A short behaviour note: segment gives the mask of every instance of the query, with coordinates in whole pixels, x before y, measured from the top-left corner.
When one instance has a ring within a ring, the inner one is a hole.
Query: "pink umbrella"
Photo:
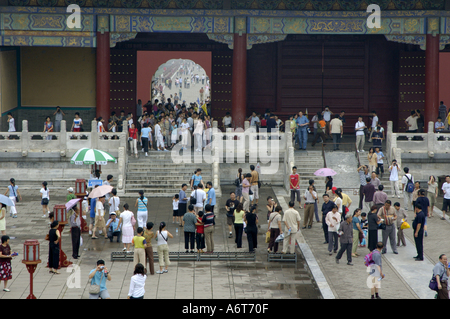
[[[67,211],[69,210],[78,203],[81,199],[82,198],[75,198],[77,199],[73,199],[67,202],[65,205]]]
[[[112,191],[113,187],[109,185],[103,185],[95,188],[91,191],[88,197],[89,198],[98,198],[104,196]]]
[[[320,176],[325,176],[323,177],[329,176],[333,176],[337,174],[335,171],[329,168],[322,168],[313,173],[315,174],[313,175]]]

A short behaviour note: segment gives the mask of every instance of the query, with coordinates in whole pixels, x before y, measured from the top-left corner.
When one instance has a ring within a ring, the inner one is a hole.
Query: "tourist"
[[[53,132],[54,126],[53,127],[53,122],[51,122],[51,119],[48,115],[44,124],[44,128],[43,132],[45,133],[49,133]],[[47,134],[45,138],[45,140],[52,140],[52,136]]]
[[[399,176],[400,168],[398,165],[397,161],[394,159],[393,158],[392,163],[389,167],[390,176],[389,178],[392,190],[392,196],[393,198],[396,194],[398,198],[400,198],[399,185]]]
[[[138,227],[136,231],[137,234],[134,236],[131,243],[134,247],[133,261],[135,265],[139,263],[144,263],[145,261],[145,251],[146,241],[144,235],[143,237],[144,231],[143,227]]]
[[[172,205],[173,213],[172,222],[173,224],[176,222],[180,224],[181,227],[181,219],[179,215],[179,194],[175,194],[173,198],[172,199]]]
[[[242,173],[242,168],[239,168],[236,177],[235,183],[234,185],[236,186],[235,193],[236,199],[240,202],[244,201],[243,200],[242,189],[242,182],[244,178],[244,176]]]
[[[314,186],[313,185],[309,185],[308,190],[306,190],[304,196],[302,197],[306,200],[305,201],[304,220],[302,229],[305,229],[307,226],[309,230],[312,226],[313,221],[314,217],[314,209],[315,201],[318,199],[317,194],[314,190]]]
[[[441,188],[444,194],[443,199],[443,205],[442,209],[443,215],[442,220],[445,220],[445,215],[450,209],[450,175],[447,175],[445,178],[445,183],[443,183],[442,188]]]
[[[104,127],[104,119],[102,117],[98,117],[97,120],[97,132],[102,133],[100,132],[104,132],[106,131]]]
[[[390,200],[387,200],[384,206],[379,209],[377,215],[381,220],[381,224],[385,225],[384,229],[382,229],[382,241],[384,247],[382,253],[385,254],[387,250],[386,244],[388,239],[390,243],[391,248],[394,254],[398,254],[396,243],[396,228],[394,224],[397,219],[397,210],[391,206],[392,204]]]
[[[448,279],[450,275],[450,268],[449,268],[447,256],[445,254],[441,254],[439,257],[439,262],[435,264],[434,268],[433,269],[433,276],[436,280],[438,288],[437,294],[437,298],[435,299],[449,299],[448,283]]]
[[[63,120],[63,116],[65,116],[65,114],[61,109],[59,105],[58,107],[57,105],[56,110],[53,114],[55,116],[55,120],[54,127],[55,132],[60,132],[61,130],[61,121]]]
[[[6,196],[9,191],[9,197],[14,204],[10,206],[10,217],[17,218],[17,211],[16,206],[15,206],[18,201],[17,199],[21,198],[20,199],[20,201],[22,201],[22,197],[19,190],[18,191],[18,187],[15,183],[15,179],[11,177],[10,181],[10,185],[8,186],[6,191],[4,195]]]
[[[370,211],[367,216],[368,222],[368,239],[367,237],[368,249],[372,252],[376,247],[378,240],[378,232],[379,226],[377,226],[381,223],[381,219],[378,217],[377,213],[379,209],[375,206],[372,206]]]
[[[369,142],[373,140],[373,135],[376,131],[376,129],[378,122],[378,117],[375,110],[372,110],[370,116],[371,114],[372,120],[371,127],[370,129]]]
[[[342,220],[344,220],[345,213],[345,209],[343,203],[343,197],[340,189],[333,187],[332,190],[335,195],[334,202],[337,206],[338,207],[338,211],[342,216]]]
[[[348,213],[345,216],[345,220],[341,222],[339,227],[338,234],[340,235],[340,239],[341,247],[335,258],[336,263],[339,264],[339,260],[340,260],[344,252],[347,252],[347,265],[353,266],[352,261],[352,255],[353,237],[353,233],[352,214]]]
[[[105,226],[107,230],[107,235],[110,240],[110,242],[113,242],[114,235],[115,236],[117,237],[117,243],[121,242],[120,241],[121,235],[121,226],[120,221],[116,213],[117,212],[111,212],[108,220]]]
[[[325,106],[324,112],[323,110],[321,114],[322,115],[324,120],[326,123],[326,135],[330,135],[330,125],[331,117],[333,114],[334,113],[330,111],[329,106]]]
[[[427,218],[429,217],[431,208],[429,199],[425,196],[426,194],[425,190],[423,189],[419,189],[418,193],[418,197],[415,202],[415,204],[420,204],[422,208],[422,210],[425,216],[424,230],[424,234],[426,238],[428,234],[427,231]]]
[[[136,200],[135,205],[138,209],[137,210],[137,217],[138,227],[142,227],[143,228],[145,227],[147,223],[148,213],[148,200],[144,195],[144,191],[140,189],[139,194],[140,195]]]
[[[124,210],[120,215],[120,220],[119,222],[122,226],[122,242],[124,245],[123,251],[130,251],[130,247],[131,243],[134,233],[135,221],[133,212],[129,211],[129,206],[126,202],[123,206]]]
[[[377,176],[376,172],[374,171],[372,171],[371,174],[371,178],[370,183],[376,188],[374,189],[378,189],[379,185],[381,185],[381,181],[380,180]]]
[[[244,230],[246,232],[247,236],[249,251],[249,252],[253,253],[257,247],[258,221],[257,211],[257,207],[256,205],[252,205],[249,212],[246,212],[243,217],[243,221],[247,224]]]
[[[82,127],[83,123],[82,119],[80,118],[80,114],[77,112],[76,111],[75,115],[71,129],[72,132],[80,132]]]
[[[0,231],[2,235],[6,235],[6,209],[7,205],[3,203],[0,203]]]
[[[373,147],[372,146],[369,150],[369,152],[367,158],[369,162],[368,169],[369,172],[372,172],[376,170],[377,166],[377,156],[375,152]]]
[[[203,125],[204,125],[202,119],[200,118],[198,118],[196,123],[195,126],[194,132],[193,132],[195,144],[194,147],[195,148],[195,152],[201,152],[202,150],[202,143]]]
[[[233,224],[236,229],[234,218],[234,214],[235,210],[238,206],[240,203],[236,198],[236,196],[234,192],[230,192],[230,197],[226,202],[225,206],[226,210],[227,224],[228,226],[229,234],[228,238],[232,238],[232,225],[233,227]]]
[[[420,182],[416,181],[414,184],[414,188],[412,196],[412,202],[413,208],[414,206],[419,195],[418,196],[418,192],[420,189]]]
[[[434,125],[435,131],[435,133],[439,133],[444,131],[445,129],[445,125],[443,121],[442,123],[442,118],[439,116],[437,119],[437,120]]]
[[[363,230],[362,230],[361,226],[361,222],[359,218],[361,214],[361,210],[358,208],[354,210],[354,211],[352,219],[353,235],[352,252],[352,257],[357,257],[360,255],[357,253],[357,249],[359,245],[359,239],[364,236]]]
[[[190,147],[190,145],[189,141],[190,141],[189,129],[190,127],[188,122],[187,121],[186,117],[183,117],[182,119],[182,123],[180,124],[181,134],[182,139],[181,140],[181,150],[187,150],[188,143]]]
[[[106,229],[105,215],[105,211],[103,203],[105,202],[105,196],[103,196],[98,198],[96,202],[95,212],[95,221],[94,226],[92,232],[92,239],[97,239],[96,235],[96,229],[99,228],[104,234],[104,238],[108,240]]]
[[[428,182],[427,196],[429,200],[430,204],[430,212],[429,217],[433,217],[434,205],[435,207],[437,196],[438,198],[438,184],[436,181],[436,180],[435,176],[431,175]]]
[[[42,218],[47,218],[49,213],[50,213],[48,208],[49,198],[49,190],[47,186],[47,182],[45,180],[42,184],[42,187],[40,191],[41,195],[41,203],[43,214]]]
[[[306,150],[308,137],[308,132],[307,130],[309,125],[309,121],[307,117],[303,115],[303,111],[299,111],[301,112],[298,112],[298,117],[296,121],[297,127],[297,136],[299,144],[299,150],[304,149],[302,150]]]
[[[414,232],[414,238],[417,254],[418,255],[414,257],[415,261],[423,261],[423,239],[424,233],[425,215],[420,204],[417,204],[414,208],[415,217],[414,218],[412,228]]]
[[[359,240],[360,244],[359,247],[366,247],[368,232],[368,224],[367,213],[363,212],[362,212],[360,216],[361,216],[361,222],[360,226],[361,226],[363,232],[363,236],[360,236]]]
[[[141,263],[137,263],[136,265],[135,263],[135,268],[132,276],[130,282],[129,290],[127,299],[144,299],[145,289],[145,284],[147,276],[144,267]]]
[[[128,139],[130,146],[130,155],[132,155],[134,154],[136,158],[138,158],[137,143],[137,141],[138,129],[136,128],[134,123],[133,122],[130,126],[130,127],[128,130]]]
[[[394,207],[397,211],[397,224],[396,222],[397,230],[397,246],[400,247],[401,245],[406,246],[406,243],[403,230],[401,227],[402,223],[407,221],[407,215],[406,211],[402,208],[400,207],[400,203],[396,202],[395,204],[394,202]]]
[[[203,249],[205,248],[204,226],[204,224],[202,221],[203,215],[204,215],[203,211],[200,211],[196,216],[196,240],[197,252],[200,253],[204,253]]]
[[[298,212],[294,209],[295,203],[291,201],[288,203],[289,207],[284,213],[282,221],[285,227],[284,234],[283,244],[283,248],[282,253],[285,254],[287,253],[288,249],[291,254],[295,254],[295,245],[297,240],[300,233],[300,224],[301,218]]]
[[[277,206],[274,212],[269,216],[268,231],[270,231],[270,236],[268,248],[268,253],[271,253],[273,249],[273,253],[277,253],[278,249],[279,243],[275,241],[277,238],[282,232],[281,224],[282,218],[281,214],[280,213],[282,210],[281,206]]]
[[[191,197],[195,198],[195,202],[194,207],[195,213],[197,213],[201,210],[203,210],[204,204],[206,200],[206,193],[203,189],[203,184],[199,184],[197,190],[196,188],[192,194],[191,192]],[[212,206],[210,205],[211,206],[211,210],[212,210]]]
[[[260,186],[259,176],[258,172],[255,170],[255,166],[254,165],[250,165],[251,174],[251,178],[249,182],[250,182],[251,186],[250,190],[253,192],[253,199],[251,202],[252,206],[254,204],[258,205],[259,193],[259,184]],[[254,200],[255,202],[252,201]]]
[[[356,148],[358,153],[360,152],[364,152],[365,135],[365,131],[363,131],[367,128],[364,122],[363,121],[363,117],[359,115],[358,120],[355,125],[356,137]]]
[[[91,198],[90,201],[89,210],[90,220],[89,231],[89,235],[92,235],[92,230],[95,225],[95,224],[96,204],[97,200],[96,198]],[[99,187],[96,184],[94,188]]]
[[[336,114],[335,117],[330,123],[330,131],[333,138],[333,149],[334,151],[339,150],[339,146],[341,139],[343,135],[343,125],[341,120],[339,120],[339,115]]]
[[[188,211],[183,217],[182,222],[182,226],[184,230],[185,248],[187,254],[189,251],[189,243],[190,245],[190,253],[194,253],[195,234],[196,228],[195,223],[196,225],[197,220],[194,209],[194,207],[192,204],[188,206]]]
[[[7,121],[9,125],[8,128],[8,132],[16,132],[15,124],[15,120],[11,112],[8,112],[7,115]]]
[[[232,118],[230,114],[230,112],[226,112],[226,114],[223,118],[222,120],[223,122],[223,128],[225,132],[227,128],[231,128],[232,122]]]
[[[378,209],[382,207],[388,198],[387,194],[382,190],[384,190],[384,186],[379,184],[378,189],[374,194],[373,197],[373,203]],[[369,206],[368,211],[370,211],[371,207],[370,208]]]
[[[267,212],[267,221],[269,221],[269,216],[274,212],[276,207],[277,207],[277,203],[275,202],[271,196],[270,195],[267,199],[267,206],[266,204]]]
[[[418,118],[418,114],[417,114],[416,110],[412,110],[410,114],[411,114],[405,121],[406,127],[408,128],[407,131],[409,133],[416,133],[418,130],[418,126],[417,122]]]
[[[120,199],[118,195],[117,197],[117,189],[115,188],[114,187],[111,191],[112,196],[109,199],[109,214],[115,213],[118,215],[120,215],[120,211],[119,207],[120,203]]]
[[[96,285],[99,286],[99,292],[94,294],[90,292],[89,295],[89,299],[110,299],[110,296],[107,290],[106,285],[106,280],[111,281],[111,277],[110,273],[105,265],[105,262],[102,260],[98,260],[96,264],[96,268],[92,269],[89,274],[88,279],[89,277],[91,287]]]
[[[209,190],[207,194],[207,197],[206,204],[210,204],[212,208],[213,213],[214,211],[214,207],[216,204],[216,193],[214,188],[213,187],[212,182],[208,181],[206,184],[206,185]]]
[[[244,211],[248,211],[250,206],[250,202],[249,193],[251,185],[250,184],[251,174],[249,173],[247,173],[242,183],[243,204],[243,207]]]
[[[49,273],[56,274],[61,274],[58,272],[60,257],[60,249],[59,242],[61,238],[61,237],[60,233],[58,229],[59,225],[59,221],[53,221],[51,225],[51,230],[50,228],[48,236],[49,242],[49,253],[48,264],[50,269]]]
[[[199,184],[203,185],[203,182],[201,174],[202,171],[199,167],[194,173],[192,176],[190,181],[191,191],[194,190],[194,187],[201,185]]]
[[[332,192],[333,182],[333,178],[331,176],[327,176],[325,180],[326,185],[325,186],[325,193],[328,194],[330,192]]]
[[[204,225],[204,231],[206,248],[206,252],[211,254],[214,250],[214,242],[215,220],[215,216],[213,211],[212,213],[212,210],[211,205],[207,204],[205,207],[205,213],[203,217],[202,216],[202,221]]]
[[[366,208],[368,212],[373,205],[373,197],[376,190],[374,185],[370,182],[371,180],[370,178],[366,178],[366,184],[363,188],[364,203],[365,210]]]
[[[375,150],[375,152],[377,156],[377,163],[376,174],[380,176],[380,178],[382,178],[384,173],[383,160],[385,158],[383,153],[382,152],[379,147],[376,147]]]
[[[404,206],[405,210],[409,210],[410,205],[412,205],[412,195],[414,188],[414,178],[410,172],[409,174],[409,168],[405,166],[403,170],[405,174],[401,179],[403,195],[404,195]],[[411,209],[414,210],[414,208]]]
[[[179,218],[177,219],[180,224],[181,224],[181,217],[186,213],[187,209],[187,203],[188,199],[186,195],[187,185],[188,184],[182,184],[181,189],[179,192],[178,210],[178,214]]]
[[[148,156],[148,152],[150,136],[152,130],[148,125],[148,123],[144,123],[143,126],[143,128],[141,130],[141,135],[140,137],[143,148],[144,153],[145,151],[145,156]]]
[[[154,128],[155,129],[155,133],[156,145],[158,151],[166,151],[165,147],[164,146],[164,136],[162,131],[163,119],[160,117],[157,122],[157,123]]]
[[[152,243],[151,242],[154,237],[153,226],[155,225],[151,222],[147,222],[147,224],[143,235],[146,241],[145,250],[145,265],[146,265],[148,261],[149,268],[145,268],[147,273],[147,269],[149,269],[151,275],[154,275],[155,271],[154,270],[154,260]]]
[[[440,118],[444,120],[445,119],[447,118],[447,114],[448,114],[446,105],[445,105],[443,101],[440,101],[438,112]]]
[[[72,187],[69,187],[67,190],[68,194],[67,192],[66,199],[66,203],[73,199],[76,199],[77,198],[74,193],[74,191]]]
[[[167,244],[168,238],[173,238],[173,236],[170,232],[166,230],[166,226],[165,222],[161,222],[159,226],[159,230],[156,232],[155,237],[157,240],[157,246],[158,258],[160,270],[155,273],[159,274],[168,273],[168,267],[170,264],[169,253],[168,242]]]
[[[298,173],[297,172],[297,168],[295,165],[292,169],[292,174],[290,174],[290,201],[291,201],[295,202],[295,198],[297,195],[297,200],[300,208],[301,206],[300,186],[300,177]]]
[[[18,255],[15,253],[11,253],[11,248],[9,244],[10,238],[9,236],[4,235],[1,237],[0,254],[0,281],[4,281],[4,285],[3,292],[11,292],[7,287],[8,280],[12,280],[12,271],[11,262],[11,258]]]
[[[327,244],[329,243],[328,234],[328,225],[326,221],[326,217],[329,212],[331,211],[334,206],[334,202],[330,200],[329,195],[325,193],[322,197],[323,197],[324,202],[321,209],[322,213],[322,227],[324,234],[324,236],[325,240],[323,244]]]
[[[333,203],[331,207],[331,210],[327,213],[325,218],[325,222],[327,226],[328,234],[327,239],[328,237],[328,249],[329,255],[332,255],[332,250],[335,254],[336,253],[338,248],[338,233],[337,233],[339,226],[341,222],[341,215],[338,210],[338,206],[337,205]]]
[[[81,232],[81,219],[79,210],[77,206],[77,204],[75,204],[71,209],[72,213],[69,218],[69,222],[71,235],[72,247],[72,256],[74,259],[78,259],[79,255],[80,240]]]
[[[319,111],[312,117],[311,122],[313,125],[313,141],[312,146],[314,146],[317,138],[321,140],[319,135],[319,137],[317,137],[318,133],[318,126],[319,118],[321,118],[325,124],[326,124],[320,111]],[[290,116],[290,121],[294,120],[293,119],[293,116]]]
[[[374,263],[368,267],[370,267],[369,276],[372,278],[369,278],[370,282],[371,294],[371,299],[382,299],[379,295],[380,281],[381,279],[386,278],[382,271],[382,263],[381,252],[384,247],[383,242],[377,242],[372,252],[372,259]]]

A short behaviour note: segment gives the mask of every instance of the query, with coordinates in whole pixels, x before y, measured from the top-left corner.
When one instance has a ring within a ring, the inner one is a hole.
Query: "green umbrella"
[[[109,162],[113,162],[117,163],[116,159],[108,153],[97,149],[82,148],[73,155],[71,159],[71,164],[81,165],[86,164],[91,165],[95,164],[100,165],[105,165]]]

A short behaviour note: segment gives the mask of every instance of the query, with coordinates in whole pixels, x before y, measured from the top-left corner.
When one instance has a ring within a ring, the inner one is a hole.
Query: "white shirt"
[[[445,182],[442,186],[442,190],[445,191],[444,196],[445,199],[450,199],[450,183]]]
[[[408,177],[412,182],[413,183],[414,183],[414,179],[412,175],[409,172],[408,174],[404,174],[406,175],[402,177],[401,183],[405,185],[405,188],[404,186],[403,191],[405,191],[408,181],[407,177],[405,176],[409,176]]]
[[[203,122],[199,120],[198,120],[196,124],[195,131],[194,129],[194,134],[202,134],[203,130]]]
[[[114,212],[119,209],[120,199],[118,196],[114,196],[109,199],[110,211],[110,213]]]
[[[158,230],[157,232],[157,246],[165,244],[167,244],[166,238],[167,239],[168,239],[168,235],[167,231],[162,231],[162,237],[161,234]]]
[[[372,119],[372,128],[375,128],[377,126],[378,120],[378,116],[374,116]]]
[[[76,119],[76,117],[73,122],[74,122],[74,126],[72,127],[76,128],[80,128],[82,120],[81,118]]]
[[[326,122],[329,122],[331,118],[331,112],[329,111],[324,111],[322,112],[323,118]]]
[[[355,129],[357,129],[365,126],[365,123],[362,121],[357,121],[355,125]],[[356,136],[363,135],[364,135],[364,130],[356,130]]]
[[[14,132],[16,131],[15,127],[15,123],[14,125],[15,121],[14,118],[10,118],[12,119],[9,119],[9,127],[8,132]]]
[[[155,127],[155,135],[158,136],[162,136],[161,129],[161,128],[159,124],[156,124]]]
[[[398,181],[398,171],[397,166],[392,166],[390,175],[390,179],[388,180],[393,181]]]
[[[309,191],[310,190],[306,190],[304,196],[305,197],[306,197],[305,203],[314,203],[315,201],[314,197],[313,197]],[[312,191],[313,195],[317,198],[317,194],[314,190],[313,193]]]
[[[103,217],[104,215],[104,208],[103,203],[99,200],[97,200],[96,205],[96,216],[100,216]]]
[[[179,200],[173,200],[173,210],[178,210],[179,206]]]
[[[255,126],[257,125],[255,124],[260,122],[260,119],[256,116],[254,117],[252,117],[251,120],[250,124],[251,126]]]
[[[44,190],[44,188],[41,188],[40,193],[42,193],[42,199],[46,198],[49,199],[49,189],[47,186],[47,190]]]
[[[140,297],[144,296],[145,292],[145,284],[147,276],[145,275],[140,274],[136,274],[131,277],[131,278],[128,296],[135,297]]]
[[[131,221],[133,214],[131,211],[127,210],[125,210],[120,214],[120,218],[122,218],[122,223],[123,221],[122,227],[133,227]]]
[[[196,199],[196,204],[193,206],[196,207],[203,207],[203,201],[206,200],[206,192],[201,189],[198,189],[194,191],[193,190],[192,194]]]
[[[232,120],[231,116],[225,116],[223,119],[224,125],[230,125]]]

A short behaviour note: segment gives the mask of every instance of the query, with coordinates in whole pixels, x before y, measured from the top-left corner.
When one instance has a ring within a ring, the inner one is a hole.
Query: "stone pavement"
[[[275,196],[270,187],[262,187],[259,211],[261,226],[258,237],[259,243],[256,254],[256,262],[211,261],[189,262],[185,261],[171,262],[168,274],[147,276],[145,299],[269,299],[290,299],[295,298],[314,299],[321,298],[320,292],[303,259],[300,254],[296,265],[292,262],[268,262],[266,248],[264,241],[267,226],[265,205],[267,196]],[[34,277],[34,294],[39,299],[88,299],[88,275],[98,259],[104,259],[113,279],[106,285],[112,299],[123,299],[127,297],[130,280],[134,269],[132,261],[110,261],[111,252],[121,250],[124,245],[115,242],[111,243],[100,236],[95,240],[91,239],[87,232],[82,234],[84,242],[80,252],[81,256],[78,260],[71,259],[71,241],[67,227],[62,234],[62,249],[77,266],[60,269],[61,275],[51,275],[46,267],[48,255],[48,243],[43,239],[49,228],[47,219],[42,217],[39,195],[39,191],[22,191],[23,201],[17,204],[18,218],[11,218],[7,213],[7,235],[14,237],[10,242],[11,249],[18,252],[19,256],[12,260],[13,278],[8,283],[9,292],[0,291],[0,299],[25,299],[29,293],[29,274],[21,261],[23,257],[23,242],[27,239],[38,239],[41,245],[40,250],[42,263],[38,265]],[[166,221],[169,230],[176,238],[169,240],[169,251],[184,251],[184,236],[177,224],[172,224],[172,203],[170,198],[149,198],[150,211],[148,220],[157,224],[161,221]],[[215,244],[215,251],[237,251],[234,240],[227,237],[228,230],[223,207],[228,196],[223,196],[216,207],[220,208],[216,221]],[[53,191],[51,195],[50,208],[55,204],[65,204],[66,191]],[[121,198],[121,204],[128,202],[135,213],[134,204],[137,198]],[[241,251],[247,251],[248,245],[245,236]],[[224,195],[235,188],[223,186]],[[71,276],[71,270],[79,270]],[[176,236],[176,227],[180,232]],[[159,269],[156,262],[154,268]]]

